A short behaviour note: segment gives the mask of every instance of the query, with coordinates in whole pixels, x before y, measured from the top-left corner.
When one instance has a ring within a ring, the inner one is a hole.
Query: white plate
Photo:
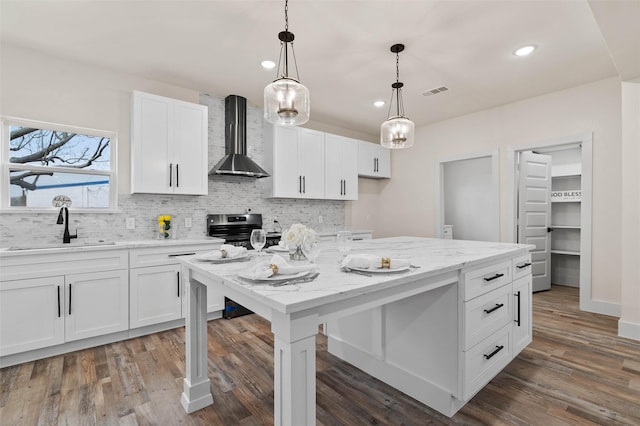
[[[264,282],[281,281],[293,279],[302,277],[307,275],[312,271],[303,271],[293,274],[277,274],[274,276],[267,278],[259,279],[255,279],[251,278],[252,272],[251,270],[246,270],[238,273],[239,277],[255,282]]]
[[[410,269],[410,265],[408,265],[403,267],[397,268],[393,268],[389,269],[385,268],[376,268],[372,269],[366,268],[361,268],[351,267],[350,269],[357,271],[368,273],[389,273],[400,272],[405,271]]]
[[[289,252],[288,248],[283,248],[277,245],[273,245],[275,246],[271,246],[266,249],[267,251],[278,252]]]
[[[212,258],[210,254],[203,254],[197,255],[196,254],[195,259],[199,261],[206,261],[216,263],[227,263],[237,261],[243,261],[249,258],[249,255],[250,254],[246,253],[242,256],[230,258]]]

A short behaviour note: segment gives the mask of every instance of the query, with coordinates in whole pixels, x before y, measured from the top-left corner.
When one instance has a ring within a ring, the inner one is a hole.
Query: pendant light
[[[278,34],[281,46],[280,55],[277,72],[277,79],[264,88],[264,116],[267,121],[282,126],[292,126],[304,124],[309,120],[310,112],[310,98],[308,89],[300,83],[293,45],[294,34],[288,31],[288,0],[285,0],[285,30]],[[289,77],[289,44],[293,55],[293,62],[296,72],[296,79]]]
[[[388,119],[381,126],[381,145],[386,148],[393,149],[407,148],[413,146],[414,140],[415,126],[413,122],[404,116],[404,108],[402,98],[402,91],[403,83],[399,81],[399,53],[403,51],[405,46],[402,44],[394,44],[390,49],[396,56],[396,82],[392,84],[392,94],[389,108]],[[391,109],[393,104],[394,94],[396,98],[396,115],[391,116]]]

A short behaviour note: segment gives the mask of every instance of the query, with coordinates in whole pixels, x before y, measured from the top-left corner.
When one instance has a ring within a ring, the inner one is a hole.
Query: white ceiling
[[[375,135],[386,118],[388,105],[379,110],[371,105],[375,99],[389,101],[395,76],[395,55],[388,50],[393,43],[405,43],[406,49],[400,56],[400,80],[406,83],[403,92],[406,114],[418,126],[617,75],[627,78],[640,75],[640,1],[540,1],[401,1],[290,0],[289,6],[289,29],[296,35],[295,49],[301,82],[311,91],[311,119]],[[276,77],[275,70],[265,71],[259,65],[263,59],[276,60],[280,49],[277,34],[284,29],[284,1],[257,0],[207,1],[49,1],[1,0],[1,43],[24,47],[219,96],[234,94],[245,96],[251,105],[262,106],[263,87]],[[516,58],[511,52],[525,44],[535,44],[539,47],[530,57]],[[422,92],[445,85],[451,90],[426,98]]]

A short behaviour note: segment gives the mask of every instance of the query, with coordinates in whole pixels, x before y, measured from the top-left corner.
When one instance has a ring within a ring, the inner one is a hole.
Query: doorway
[[[565,191],[568,198],[571,193],[580,192],[579,200],[565,201],[567,206],[574,205],[566,209],[556,209],[556,215],[552,211],[550,228],[556,233],[555,239],[548,244],[548,250],[552,256],[549,274],[553,276],[555,266],[555,275],[568,267],[571,280],[563,279],[565,285],[569,282],[580,287],[580,309],[614,316],[619,308],[614,304],[592,300],[591,293],[591,223],[592,201],[592,133],[531,143],[523,146],[508,148],[507,215],[507,241],[518,242],[519,176],[518,163],[521,153],[531,151],[547,155],[557,152],[556,157],[561,158],[551,170],[552,195],[557,196]],[[579,149],[579,166],[563,157],[562,151],[568,152]],[[555,203],[551,200],[552,210]]]
[[[439,160],[436,179],[436,197],[438,209],[436,209],[436,235],[440,238],[445,238],[445,224],[452,233],[452,239],[483,241],[499,241],[499,193],[498,150],[441,159]]]

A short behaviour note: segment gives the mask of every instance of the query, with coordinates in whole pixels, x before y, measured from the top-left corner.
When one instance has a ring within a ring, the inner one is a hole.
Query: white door
[[[65,341],[67,342],[127,330],[129,326],[128,283],[128,273],[127,269],[89,273],[73,274],[65,276],[67,302],[65,308],[66,313],[65,324]]]
[[[136,328],[178,319],[182,317],[182,284],[180,280],[181,265],[177,264],[157,266],[143,268],[136,268],[130,269],[130,328]]]
[[[302,185],[298,164],[298,127],[288,127],[274,126],[273,143],[274,158],[273,159],[273,197],[300,197]]]
[[[175,102],[174,107],[174,132],[172,140],[172,187],[175,193],[194,195],[208,195],[208,175],[207,171],[208,163],[208,127],[207,118],[208,110],[206,106],[184,102]]]
[[[298,153],[298,161],[299,167],[302,177],[302,193],[300,198],[311,198],[320,199],[324,198],[324,133],[309,129],[299,128]]]
[[[325,199],[342,199],[344,194],[343,169],[343,158],[342,151],[345,138],[336,135],[326,134],[325,139]]]
[[[9,281],[0,282],[0,355],[4,356],[26,351],[64,343],[64,276],[55,276],[51,277]]]
[[[531,252],[532,260],[533,291],[549,290],[551,285],[550,274],[550,236],[551,204],[550,200],[551,186],[551,156],[530,152],[521,152],[519,159],[518,206],[518,242],[535,245],[535,249]]]

